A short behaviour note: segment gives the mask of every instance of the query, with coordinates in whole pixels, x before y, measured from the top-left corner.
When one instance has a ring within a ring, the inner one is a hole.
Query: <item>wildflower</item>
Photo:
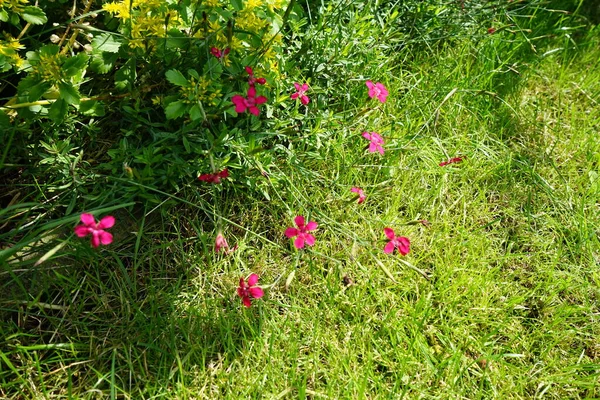
[[[384,248],[384,252],[388,254],[392,254],[395,248],[399,250],[400,254],[405,255],[409,253],[410,249],[410,241],[407,237],[399,236],[395,236],[394,231],[390,228],[385,227],[384,232],[385,234],[390,241],[386,245]]]
[[[212,47],[210,50],[211,54],[221,61],[225,56],[229,54],[230,50],[230,48],[226,48],[222,51],[215,47]]]
[[[378,98],[380,102],[385,103],[388,95],[388,92],[384,85],[379,82],[378,82],[374,84],[372,81],[368,80],[366,84],[369,89],[369,93],[368,94],[370,98],[374,98],[376,97]]]
[[[220,231],[216,236],[215,241],[215,245],[214,250],[217,254],[218,253],[222,250],[226,253],[224,254],[229,254],[236,250],[238,246],[236,245],[232,248],[230,249],[229,245],[224,237]]]
[[[201,174],[198,178],[199,180],[210,183],[217,184],[221,183],[221,179],[229,177],[229,174],[227,169],[225,169],[221,171],[216,173],[206,174]]]
[[[92,247],[97,248],[100,244],[107,245],[113,242],[113,235],[104,230],[110,228],[115,224],[115,218],[112,216],[106,216],[101,219],[99,223],[95,223],[95,219],[92,214],[82,213],[80,219],[83,225],[79,225],[74,228],[75,234],[79,237],[84,237],[90,234],[92,235],[91,241]]]
[[[308,91],[309,87],[307,83],[303,83],[305,84],[301,85],[298,83],[294,83],[295,89],[296,87],[297,92],[291,95],[291,99],[296,99],[299,97],[301,102],[304,106],[308,104],[310,100],[308,96],[305,95],[306,91]]]
[[[487,29],[487,33],[490,34],[490,35],[495,33],[496,32],[496,28],[492,27],[491,27]]]
[[[356,187],[352,187],[350,191],[358,194],[358,204],[359,204],[363,203],[366,198],[366,196],[364,193],[363,189]]]
[[[382,146],[384,144],[384,140],[383,139],[378,133],[374,132],[363,132],[362,135],[364,138],[370,141],[369,148],[369,152],[374,152],[378,151],[382,156],[384,154],[384,150]]]
[[[245,69],[248,74],[249,74],[249,78],[248,82],[251,87],[252,87],[257,83],[261,85],[263,85],[267,82],[265,78],[255,78],[254,75],[252,68],[246,65]]]
[[[289,238],[297,237],[294,241],[294,246],[298,249],[302,249],[307,243],[309,246],[313,246],[315,242],[315,236],[306,232],[316,230],[318,226],[317,222],[311,221],[305,225],[305,218],[300,215],[294,218],[297,228],[288,227],[285,232],[285,235]]]
[[[251,306],[251,298],[255,298],[257,299],[263,297],[264,293],[263,289],[257,286],[259,278],[257,274],[251,274],[248,278],[247,284],[242,276],[240,279],[239,287],[237,289],[238,296],[242,299],[243,304],[246,308]]]
[[[455,163],[459,163],[463,161],[463,157],[452,157],[454,158],[450,158],[448,161],[444,161],[439,164],[439,166],[443,167],[444,166]]]
[[[240,113],[245,112],[247,108],[250,112],[256,116],[260,115],[257,106],[266,102],[267,98],[264,96],[260,96],[256,97],[256,90],[254,86],[250,86],[247,93],[247,99],[240,95],[235,95],[232,97],[232,101],[235,105],[235,112]]]

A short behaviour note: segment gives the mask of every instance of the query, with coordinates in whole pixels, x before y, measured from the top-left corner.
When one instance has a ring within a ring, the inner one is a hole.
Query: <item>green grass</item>
[[[278,160],[264,186],[270,200],[234,187],[201,195],[192,184],[169,196],[176,205],[164,211],[149,203],[117,210],[114,245],[94,251],[71,241],[48,262],[33,266],[40,253],[1,271],[0,396],[7,398],[178,398],[383,398],[600,398],[599,248],[600,69],[599,30],[591,29],[574,43],[550,38],[532,53],[527,41],[503,34],[482,36],[481,40],[461,39],[428,52],[415,52],[398,67],[391,61],[377,73],[378,55],[368,56],[368,42],[363,49],[372,78],[386,83],[391,95],[384,106],[339,100],[340,112],[311,125],[273,150]],[[308,215],[320,223],[315,247],[297,253],[282,233],[296,214]],[[251,273],[259,274],[267,295],[245,310],[235,292],[238,279]],[[411,252],[405,257],[384,255],[384,226],[412,239]],[[215,224],[207,210],[221,216],[226,238],[240,247],[231,256],[217,256],[212,253]],[[364,152],[363,130],[380,132],[386,139],[385,157]],[[366,98],[363,75],[355,68],[347,80],[347,92],[355,99]],[[353,202],[349,188],[360,185],[368,195],[364,205]],[[439,162],[458,155],[466,157],[462,163],[440,168]],[[426,272],[427,280],[398,259]],[[303,142],[318,139],[318,148]],[[428,227],[414,221],[428,219]]]

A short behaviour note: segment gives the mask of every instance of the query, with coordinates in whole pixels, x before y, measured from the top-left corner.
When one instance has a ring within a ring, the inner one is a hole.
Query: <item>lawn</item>
[[[25,22],[10,27],[0,45],[0,87],[0,137],[4,145],[0,166],[0,397],[8,399],[196,399],[297,398],[600,399],[600,135],[600,10],[593,1],[376,1],[259,1],[174,2],[144,40],[134,32],[145,5],[123,2],[78,4],[70,17],[65,13],[73,6],[40,1],[46,20],[32,7],[22,11],[0,3],[0,12],[18,14]],[[110,239],[95,247],[90,237],[76,234],[82,213],[115,217]],[[254,273],[264,294],[253,291],[246,308],[236,289]],[[55,85],[34,81],[54,59],[61,76]],[[189,30],[169,25],[186,22],[194,4],[208,9]],[[300,247],[296,216],[316,222]],[[73,50],[87,31],[94,50]],[[383,84],[389,95],[373,94],[366,81]],[[57,54],[48,47],[53,31],[59,38]],[[92,17],[93,31],[76,22]],[[21,48],[9,42],[22,31]],[[223,46],[209,51],[211,39]]]

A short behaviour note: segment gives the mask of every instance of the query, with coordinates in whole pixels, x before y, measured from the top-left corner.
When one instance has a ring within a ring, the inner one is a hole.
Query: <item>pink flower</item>
[[[254,114],[255,116],[259,116],[259,110],[257,106],[266,102],[267,98],[263,96],[256,97],[256,91],[255,87],[251,85],[248,90],[247,99],[240,95],[235,95],[232,97],[232,101],[235,105],[235,112],[240,113],[245,112],[247,108],[250,113]]]
[[[215,245],[214,250],[217,254],[218,253],[223,250],[225,254],[229,254],[236,250],[238,246],[236,245],[232,248],[230,249],[229,245],[224,237],[220,231],[216,236],[215,241]]]
[[[463,157],[453,157],[455,158],[451,158],[447,161],[442,162],[438,165],[440,166],[444,166],[455,163],[459,163],[463,161]]]
[[[199,180],[210,183],[217,184],[221,183],[221,179],[226,178],[229,176],[228,170],[224,168],[221,172],[209,174],[201,174],[198,178]]]
[[[216,47],[212,47],[210,50],[211,54],[217,58],[221,61],[225,56],[229,54],[230,50],[230,48],[225,48],[223,52],[217,48]]]
[[[246,308],[251,306],[251,298],[255,298],[257,299],[263,297],[264,293],[263,289],[257,286],[259,278],[257,274],[251,274],[248,279],[247,284],[242,276],[240,279],[239,287],[237,289],[238,296],[242,299],[243,304]]]
[[[310,100],[308,96],[307,97],[305,93],[308,91],[309,87],[307,83],[303,83],[305,84],[301,85],[298,83],[294,83],[297,93],[295,93],[291,95],[291,99],[296,99],[300,97],[301,102],[304,106],[308,104]]]
[[[363,189],[356,187],[352,187],[350,191],[358,194],[358,204],[359,204],[363,203],[366,198],[366,196],[364,193]]]
[[[289,238],[297,237],[294,241],[294,246],[298,249],[302,249],[305,245],[306,242],[309,246],[313,246],[315,242],[315,236],[306,232],[316,230],[318,226],[317,222],[311,221],[305,225],[305,218],[300,215],[294,218],[297,228],[288,227],[285,232],[285,235]]]
[[[372,81],[368,80],[366,84],[369,90],[368,94],[370,98],[374,98],[376,97],[378,98],[380,102],[385,103],[388,95],[388,92],[384,85],[379,82],[378,82],[374,84]]]
[[[79,237],[84,237],[90,234],[92,235],[91,241],[92,247],[97,248],[100,244],[107,245],[113,242],[113,235],[104,230],[110,228],[115,224],[115,218],[112,216],[106,216],[101,219],[99,223],[95,223],[95,219],[92,214],[82,213],[80,219],[83,225],[79,225],[74,228],[75,234]]]
[[[384,144],[384,140],[383,139],[378,133],[374,132],[363,132],[362,135],[364,138],[370,141],[369,148],[369,152],[373,152],[377,151],[382,155],[384,154],[384,150],[382,146]]]
[[[385,227],[384,232],[385,234],[390,241],[386,245],[384,248],[384,252],[388,254],[392,254],[395,248],[399,250],[400,254],[405,255],[409,253],[410,249],[410,240],[406,237],[399,236],[395,236],[394,231],[390,228]]]
[[[263,85],[266,83],[266,79],[264,78],[255,78],[254,75],[253,71],[251,67],[248,66],[244,68],[249,75],[249,80],[248,82],[250,86],[254,86],[256,82],[257,83],[261,85]]]

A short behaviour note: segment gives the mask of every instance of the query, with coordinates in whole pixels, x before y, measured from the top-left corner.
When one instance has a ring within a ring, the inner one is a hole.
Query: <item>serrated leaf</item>
[[[69,77],[73,76],[77,74],[87,66],[87,62],[89,58],[86,53],[79,53],[77,56],[71,57],[67,59],[64,63],[62,68],[65,72],[65,76]]]
[[[95,37],[92,41],[92,48],[95,50],[112,53],[117,53],[121,45],[121,43],[115,40],[114,36],[108,33],[104,33]]]
[[[196,105],[193,106],[189,111],[190,118],[195,121],[196,120],[203,118],[203,114],[201,108],[200,110],[200,106],[196,104]]]
[[[67,104],[64,100],[60,99],[53,103],[48,112],[48,116],[53,122],[58,123],[62,122],[67,114],[68,108]]]
[[[90,63],[90,67],[92,71],[102,74],[105,74],[109,72],[113,69],[114,65],[118,58],[118,54],[114,53],[101,52],[99,53],[93,54],[92,59]]]
[[[178,86],[187,86],[188,82],[181,72],[175,69],[170,70],[165,73],[167,80],[171,83]]]
[[[170,119],[174,119],[182,116],[185,112],[187,108],[186,104],[182,101],[176,101],[171,103],[166,107],[165,112],[167,118]]]
[[[28,100],[33,102],[38,100],[50,89],[51,85],[50,83],[44,81],[36,84],[28,88]]]
[[[38,7],[32,6],[25,6],[20,16],[26,21],[32,24],[36,25],[40,25],[46,23],[47,19],[46,15],[43,10]]]
[[[59,82],[58,86],[61,99],[65,100],[69,104],[79,104],[80,100],[80,96],[78,91],[72,84],[64,82]]]

